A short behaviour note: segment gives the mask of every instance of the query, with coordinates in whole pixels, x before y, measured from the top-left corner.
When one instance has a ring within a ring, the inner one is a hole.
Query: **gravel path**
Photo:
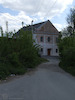
[[[75,77],[73,77],[58,67],[59,59],[55,57],[46,57],[49,61],[50,62],[44,63],[40,65],[34,70],[22,76],[12,79],[11,81],[0,83],[0,100],[75,100]]]

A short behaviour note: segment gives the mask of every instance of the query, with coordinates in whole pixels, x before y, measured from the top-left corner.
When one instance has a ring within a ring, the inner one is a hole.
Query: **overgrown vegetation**
[[[75,76],[75,9],[71,9],[70,12],[70,13],[67,18],[67,21],[69,25],[66,29],[66,31],[62,32],[62,35],[65,37],[62,38],[61,36],[59,39],[58,48],[59,46],[60,60],[61,60],[60,63],[60,67],[64,69],[66,71],[70,73]]]
[[[1,38],[0,36],[0,79],[4,79],[8,76],[12,74],[16,74],[14,75],[19,74],[17,75],[21,74],[24,74],[27,70],[29,68],[33,68],[37,65],[41,63],[43,60],[43,59],[38,56],[38,50],[37,45],[33,45],[33,41],[34,42],[32,38],[32,33],[29,31],[25,31],[21,30],[20,32],[19,30],[19,35],[14,35],[16,36],[12,38],[8,38],[9,34],[8,33],[6,37],[3,36],[3,33]]]
[[[62,68],[66,71],[70,73],[75,76],[75,37],[66,37],[62,39],[59,44],[60,60],[61,60],[60,63],[60,67]]]

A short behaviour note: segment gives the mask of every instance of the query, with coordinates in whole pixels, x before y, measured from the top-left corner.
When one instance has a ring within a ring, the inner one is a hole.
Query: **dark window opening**
[[[42,38],[41,36],[40,41],[43,42],[43,37]]]
[[[58,38],[56,36],[56,43],[58,43]]]
[[[48,37],[48,42],[50,42],[50,37]]]
[[[58,49],[56,49],[56,53],[58,53]]]
[[[43,52],[43,48],[41,48],[41,52]]]

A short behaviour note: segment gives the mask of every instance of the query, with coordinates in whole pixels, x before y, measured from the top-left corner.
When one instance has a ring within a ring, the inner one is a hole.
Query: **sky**
[[[66,18],[70,11],[70,7],[71,8],[75,6],[74,3],[75,5],[75,0],[0,0],[0,25],[3,29],[4,33],[6,30],[6,22],[8,22],[8,31],[10,31],[14,32],[14,28],[17,32],[22,26],[22,22],[24,22],[24,26],[31,24],[32,19],[33,20],[33,24],[41,22],[48,20],[50,20],[53,24],[58,30],[59,31],[60,31],[67,26]]]

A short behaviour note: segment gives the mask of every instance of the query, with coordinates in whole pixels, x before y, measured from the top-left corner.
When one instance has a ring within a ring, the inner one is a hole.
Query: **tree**
[[[69,37],[70,36],[74,35],[73,34],[73,30],[72,26],[68,26],[67,29]]]
[[[62,33],[62,37],[68,37],[69,35],[67,28],[67,27],[63,29],[62,28],[61,35]]]
[[[67,17],[67,21],[69,25],[69,27],[70,25],[72,30],[73,28],[73,35],[75,31],[75,9],[73,8],[71,8],[70,11],[69,15]]]
[[[68,26],[62,30],[62,36],[65,38],[59,38],[60,40],[58,44],[60,59],[60,64],[59,64],[61,68],[62,68],[66,71],[70,73],[75,76],[75,39],[74,34],[75,36],[74,32],[75,34],[75,9],[71,9],[70,12],[70,13],[67,17]]]

